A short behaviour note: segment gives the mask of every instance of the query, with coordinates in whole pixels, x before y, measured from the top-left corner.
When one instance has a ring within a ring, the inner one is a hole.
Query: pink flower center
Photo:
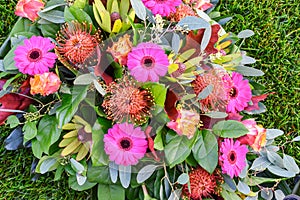
[[[41,54],[42,56],[42,51],[40,49],[34,48],[35,49],[31,49],[28,54],[27,57],[30,62],[35,62],[39,61],[42,57]]]
[[[142,62],[141,62],[143,67],[149,69],[153,68],[155,63],[155,62],[154,58],[149,56],[145,56],[142,60]]]
[[[119,143],[119,147],[126,151],[129,151],[131,149],[133,145],[132,144],[132,140],[128,137],[124,137],[120,139]]]
[[[232,87],[229,94],[231,96],[229,97],[236,98],[238,95],[238,91],[236,87]]]
[[[228,160],[230,164],[235,164],[237,159],[237,156],[235,151],[230,151],[227,156]]]

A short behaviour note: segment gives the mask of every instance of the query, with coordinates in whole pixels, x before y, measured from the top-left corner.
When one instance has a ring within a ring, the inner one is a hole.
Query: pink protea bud
[[[16,9],[15,14],[18,16],[24,17],[30,19],[31,21],[35,21],[38,17],[38,15],[37,13],[43,8],[44,8],[45,3],[41,0],[19,0],[16,6]]]

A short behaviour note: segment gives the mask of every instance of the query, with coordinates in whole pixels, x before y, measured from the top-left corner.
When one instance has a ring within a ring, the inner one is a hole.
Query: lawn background
[[[256,34],[246,41],[242,49],[247,51],[249,55],[257,59],[257,63],[251,66],[265,71],[265,76],[257,78],[258,81],[266,86],[267,92],[275,92],[275,94],[270,95],[265,103],[269,111],[262,115],[254,116],[260,124],[267,128],[279,128],[287,133],[278,140],[279,145],[300,134],[300,42],[300,0],[221,0],[217,9],[224,15],[232,16],[233,18],[229,23],[224,26],[225,30],[237,33],[245,29],[252,29]],[[3,147],[3,142],[9,133],[2,128],[0,131],[0,199],[93,199],[92,191],[76,192],[68,188],[67,178],[64,180],[53,182],[53,173],[44,174],[37,182],[32,182],[30,178],[30,168],[32,160],[32,155],[30,150],[23,149],[18,151],[6,151]],[[13,15],[17,0],[0,0],[0,44],[4,41],[17,18]],[[299,166],[300,164],[300,142],[286,145],[284,151],[289,154],[295,157]]]

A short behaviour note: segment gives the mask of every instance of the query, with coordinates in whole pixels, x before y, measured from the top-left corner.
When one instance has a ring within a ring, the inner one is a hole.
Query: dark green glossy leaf
[[[38,131],[35,139],[32,140],[32,147],[34,155],[38,158],[40,158],[43,152],[47,154],[48,154],[50,146],[56,142],[59,138],[60,137],[61,129],[58,128],[58,123],[57,119],[53,116],[52,116],[47,115],[43,117],[39,123],[38,127]]]
[[[89,182],[95,182],[105,184],[112,184],[112,182],[110,178],[109,171],[109,167],[107,166],[98,166],[96,167],[89,167],[87,171],[87,177]]]
[[[166,145],[164,150],[166,159],[171,168],[175,166],[177,164],[182,162],[188,157],[191,152],[191,146],[190,148],[191,143],[191,139],[190,141],[186,136],[178,136],[174,138]]]
[[[65,22],[64,16],[64,12],[63,11],[55,10],[49,10],[51,11],[43,12],[38,12],[38,14],[41,18],[56,24],[60,24]]]
[[[229,121],[221,121],[214,125],[212,131],[213,129],[214,134],[224,138],[237,138],[246,134],[250,131],[240,122],[232,120],[227,120]]]
[[[202,131],[197,133],[199,133],[194,146],[193,146],[192,150],[194,157],[200,166],[202,167],[210,173],[212,173],[215,169],[218,163],[218,144],[215,135],[208,131]]]
[[[112,200],[124,200],[125,198],[125,191],[123,187],[118,185],[110,185],[98,184],[98,191],[97,193],[98,199]]]
[[[70,187],[74,190],[78,191],[82,191],[87,190],[95,186],[98,183],[92,183],[87,180],[85,182],[83,185],[80,185],[78,184],[76,176],[70,176],[68,181],[69,185],[69,187]]]
[[[24,139],[28,140],[26,141],[33,139],[37,134],[37,129],[36,124],[35,122],[27,121],[23,127],[24,135]]]
[[[92,159],[93,166],[97,166],[108,165],[109,161],[109,159],[104,150],[103,152],[104,146],[104,141],[103,143],[104,134],[106,134],[108,129],[111,127],[111,121],[108,120],[104,118],[98,118],[92,130],[92,135],[93,143],[91,159]]]
[[[60,26],[57,24],[53,24],[49,25],[47,24],[43,24],[39,26],[41,27],[40,28],[42,33],[44,37],[56,38],[56,35],[59,30]]]
[[[86,97],[87,93],[88,86],[74,86],[72,89],[71,95],[69,94],[64,94],[62,98],[62,103],[60,107],[56,109],[56,116],[59,122],[59,127],[63,127],[62,126],[70,121],[78,109],[80,102]]]
[[[167,89],[164,85],[155,83],[147,83],[143,85],[143,88],[147,88],[151,91],[154,98],[155,103],[160,106],[164,107],[164,105],[166,98]]]

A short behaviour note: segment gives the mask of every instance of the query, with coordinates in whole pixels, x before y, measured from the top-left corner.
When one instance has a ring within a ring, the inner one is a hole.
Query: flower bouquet
[[[275,143],[275,138],[284,133],[278,129],[267,129],[256,123],[253,114],[258,114],[267,110],[262,102],[267,96],[262,85],[251,79],[264,73],[249,66],[256,61],[240,49],[241,44],[254,33],[248,29],[236,34],[226,33],[222,26],[230,18],[223,18],[213,9],[219,1],[199,0],[77,0],[73,1],[55,0],[19,0],[15,14],[20,16],[0,50],[1,62],[0,84],[1,92],[0,123],[13,130],[4,142],[6,149],[30,148],[35,159],[32,165],[35,179],[48,172],[55,171],[54,179],[58,181],[64,172],[68,175],[70,188],[80,191],[95,188],[98,199],[171,199],[190,199],[194,200],[209,199],[273,199],[283,199],[288,192],[278,189],[282,181],[299,174],[299,168],[292,157],[283,153]],[[300,141],[298,137],[289,142]]]

